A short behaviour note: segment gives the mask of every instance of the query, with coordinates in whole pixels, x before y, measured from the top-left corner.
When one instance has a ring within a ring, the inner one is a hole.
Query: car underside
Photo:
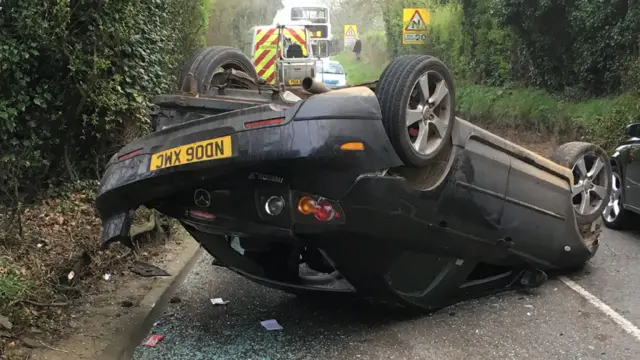
[[[299,89],[266,87],[232,66],[208,78],[216,83],[195,96],[193,90],[203,88],[194,74],[199,66],[212,67],[205,57],[186,66],[181,94],[158,96],[154,132],[125,146],[109,161],[96,202],[103,222],[103,242],[128,241],[132,211],[142,204],[175,219],[222,265],[258,283],[297,294],[354,295],[401,307],[431,311],[458,301],[516,287],[541,285],[549,272],[570,270],[581,266],[598,251],[599,217],[611,192],[611,169],[606,154],[592,143],[568,143],[559,148],[549,160],[454,116],[455,93],[448,69],[435,58],[422,55],[401,56],[390,63],[377,82],[331,90],[307,77]],[[583,167],[590,174],[579,177]]]

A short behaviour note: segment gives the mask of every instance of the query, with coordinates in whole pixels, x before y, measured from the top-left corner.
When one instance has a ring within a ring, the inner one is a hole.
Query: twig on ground
[[[55,348],[51,346],[46,344],[40,340],[39,339],[39,343],[45,347],[52,350],[61,352],[65,353],[69,353],[68,351],[61,349]]]
[[[9,305],[10,306],[14,305],[18,303],[24,303],[36,306],[45,307],[61,307],[68,306],[71,304],[68,302],[64,302],[46,303],[42,303],[24,299],[19,299],[11,302]]]

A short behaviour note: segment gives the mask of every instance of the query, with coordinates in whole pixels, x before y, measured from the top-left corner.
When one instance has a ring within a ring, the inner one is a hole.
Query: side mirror
[[[640,137],[640,123],[629,124],[625,129],[625,132],[627,136],[632,137]]]

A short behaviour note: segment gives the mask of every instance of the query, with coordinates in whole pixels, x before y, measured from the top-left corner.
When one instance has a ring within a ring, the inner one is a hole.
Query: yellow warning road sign
[[[357,35],[357,26],[355,25],[344,25],[344,34],[345,38],[355,38]]]
[[[356,25],[344,25],[344,47],[346,48],[351,47],[355,44],[357,36],[358,36],[357,27]]]
[[[424,44],[427,36],[427,26],[430,22],[430,15],[428,9],[422,8],[403,8],[403,44],[409,45],[418,44]]]

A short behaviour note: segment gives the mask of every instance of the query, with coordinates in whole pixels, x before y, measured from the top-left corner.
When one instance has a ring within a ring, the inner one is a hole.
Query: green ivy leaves
[[[43,183],[65,179],[77,172],[81,177],[102,172],[102,168],[108,157],[126,141],[126,134],[141,134],[148,129],[150,101],[154,95],[172,90],[176,74],[184,59],[202,45],[208,17],[203,11],[209,11],[211,0],[125,0],[119,1],[39,0],[3,0],[0,16],[0,160],[0,190],[10,188],[16,183],[26,190],[30,187],[37,188]]]

